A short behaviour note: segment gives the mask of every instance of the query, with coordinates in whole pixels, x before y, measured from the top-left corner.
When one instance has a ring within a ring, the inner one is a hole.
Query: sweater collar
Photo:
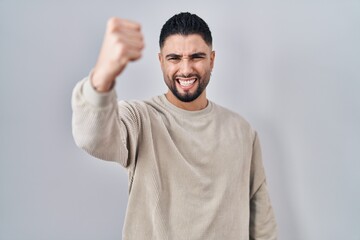
[[[195,111],[191,111],[182,109],[176,106],[169,102],[165,95],[165,94],[158,96],[159,100],[172,112],[174,112],[174,114],[179,114],[183,116],[194,117],[204,117],[211,113],[213,108],[213,104],[209,99],[207,105],[204,109]]]

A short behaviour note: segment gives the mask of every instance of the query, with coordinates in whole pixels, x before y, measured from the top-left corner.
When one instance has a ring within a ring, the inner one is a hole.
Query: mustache
[[[175,80],[177,78],[195,78],[200,79],[200,75],[198,74],[186,74],[188,75],[182,74],[178,74],[180,75],[176,75],[172,78]]]

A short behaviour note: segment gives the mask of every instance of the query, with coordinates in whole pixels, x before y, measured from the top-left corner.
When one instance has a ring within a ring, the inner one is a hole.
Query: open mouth
[[[177,79],[176,77],[176,81],[180,86],[183,90],[187,90],[191,88],[195,83],[197,79],[196,77],[186,78],[182,78],[178,77]]]

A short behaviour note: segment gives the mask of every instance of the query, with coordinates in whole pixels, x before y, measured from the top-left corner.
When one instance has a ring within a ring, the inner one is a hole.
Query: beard
[[[171,78],[164,76],[166,84],[167,85],[169,89],[177,99],[183,102],[191,102],[197,99],[203,92],[206,88],[209,82],[211,73],[207,73],[201,79],[201,76],[197,74],[181,75],[175,75]],[[194,92],[186,91],[184,92],[186,93],[180,93],[177,88],[176,86],[177,78],[196,78],[196,82],[198,80],[197,87]]]

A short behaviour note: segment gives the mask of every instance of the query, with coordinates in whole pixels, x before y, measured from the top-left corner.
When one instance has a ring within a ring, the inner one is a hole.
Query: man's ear
[[[161,53],[161,52],[158,53],[158,57],[160,64],[160,66],[163,71],[164,68],[164,59]]]
[[[215,51],[212,51],[210,55],[210,65],[212,70],[214,66],[215,57],[216,53],[215,55]]]

